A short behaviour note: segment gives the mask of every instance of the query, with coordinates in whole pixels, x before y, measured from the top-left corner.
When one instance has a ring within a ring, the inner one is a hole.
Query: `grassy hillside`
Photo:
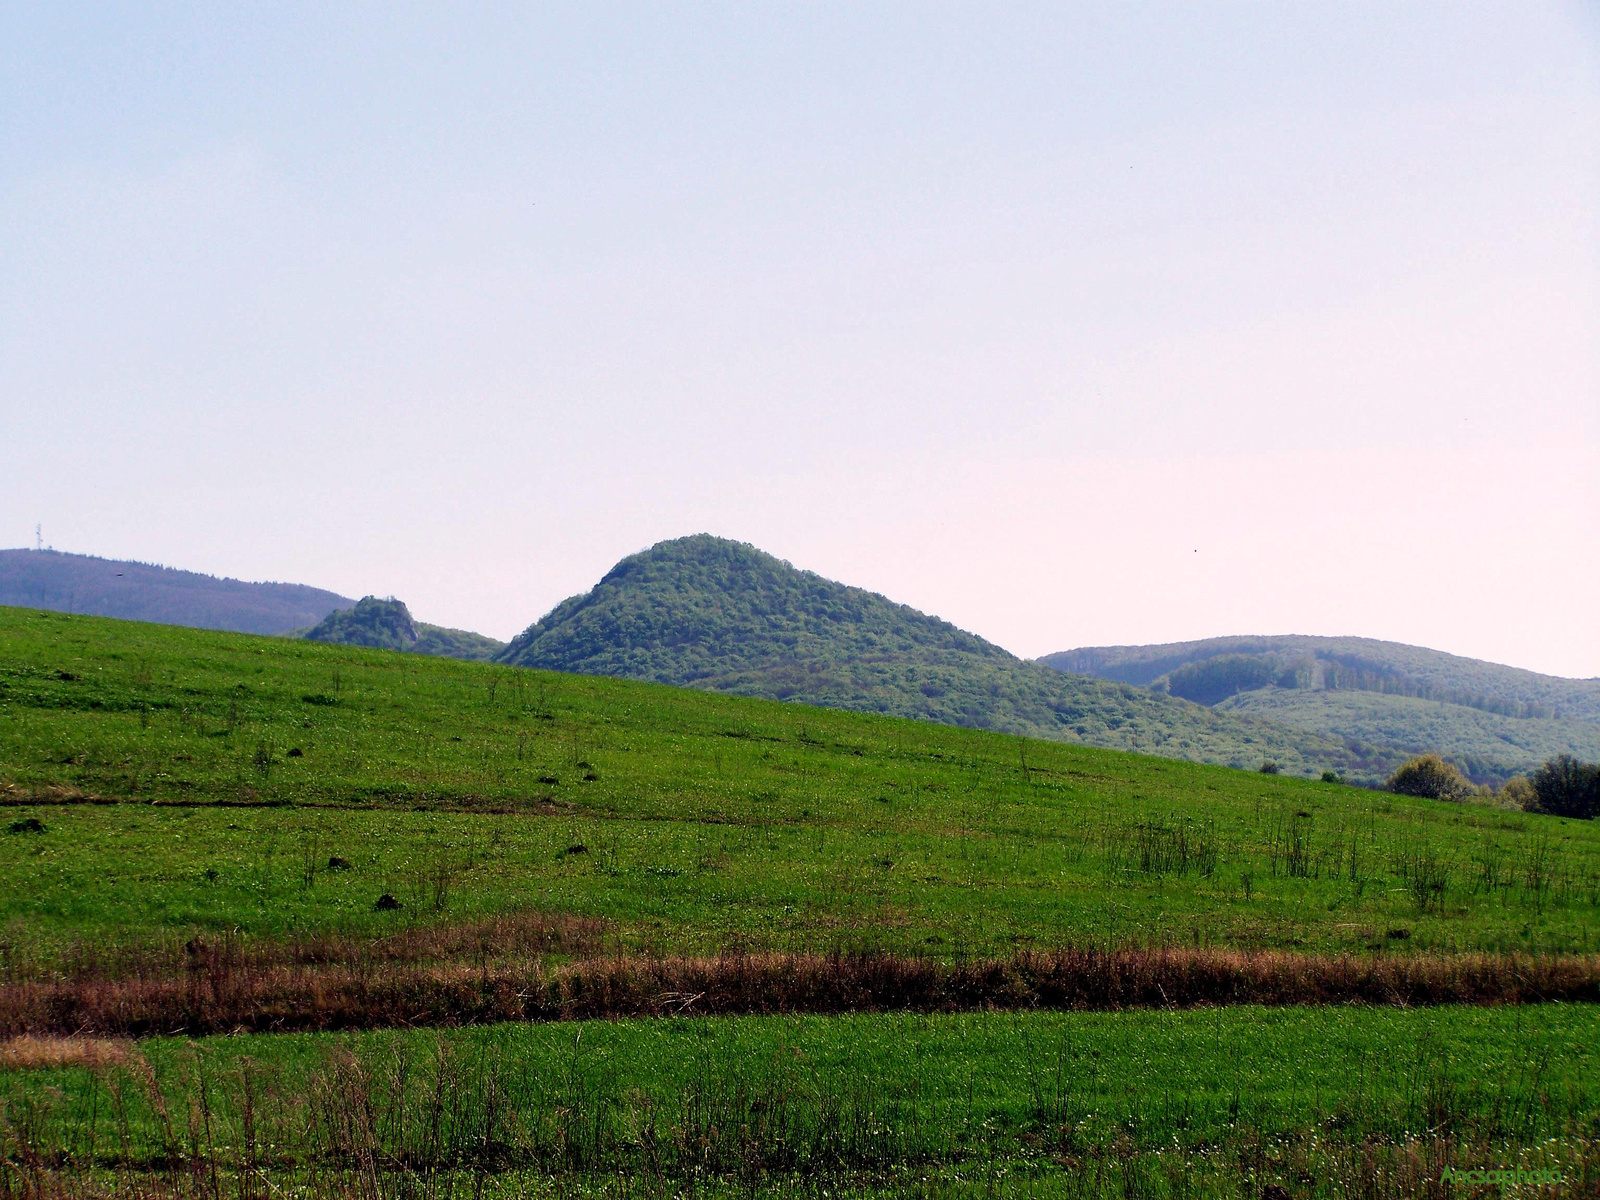
[[[388,651],[0,609],[0,1021],[87,1033],[0,1041],[0,1195],[305,1195],[1106,1196],[1418,1195],[1437,1188],[1442,1169],[1521,1165],[1559,1172],[1576,1195],[1597,1182],[1592,1004],[1403,1007],[1506,981],[1515,996],[1554,994],[1529,952],[1580,952],[1555,963],[1593,995],[1600,912],[1600,827],[866,713]],[[355,1005],[378,1025],[503,1020],[537,1001],[544,1019],[626,1009],[630,996],[656,1020],[521,1022],[451,1029],[120,1040],[76,1013],[112,1013],[118,1030],[279,1028]],[[1112,1012],[1037,1011],[1022,974],[1049,965],[1052,946],[1084,960],[1159,967]],[[803,1008],[805,986],[843,983],[823,1016],[695,1017],[741,986],[761,1013],[764,970]],[[1379,981],[1347,996],[1369,1006],[1282,1007],[1288,999],[1339,976]],[[940,972],[957,981],[932,1003],[894,1003],[889,990]],[[189,1025],[185,1013],[240,1007],[242,1019]],[[1279,1007],[1188,1008],[1262,993]],[[822,952],[812,959],[746,957],[757,951]],[[1408,971],[1440,983],[1392,989]]]
[[[1451,759],[1477,782],[1498,783],[1563,752],[1589,761],[1600,756],[1600,680],[1562,679],[1416,647],[1357,638],[1237,637],[1155,646],[1086,648],[1048,656],[1038,661],[1061,670],[1147,686],[1160,693],[1181,696],[1225,712],[1250,715],[1338,738],[1378,757],[1389,747],[1407,754],[1437,752]]]
[[[324,590],[296,584],[243,582],[153,565],[44,550],[0,549],[0,606],[20,606],[184,626],[271,635],[313,625],[335,609],[351,607],[353,600]]]
[[[1287,772],[1312,777],[1331,767],[1356,778],[1382,778],[1401,758],[1382,749],[1363,756],[1339,740],[1212,710],[1137,688],[1067,676],[1022,661],[989,642],[878,595],[825,580],[740,543],[699,535],[663,543],[619,563],[588,593],[565,601],[508,645],[497,660],[513,665],[653,681],[736,695],[765,697],[1251,768],[1273,759]]]
[[[476,661],[487,661],[504,648],[504,643],[477,633],[415,622],[405,604],[392,598],[383,599],[367,596],[350,608],[334,612],[303,635],[307,640],[372,648],[389,649]]]
[[[13,948],[33,942],[42,954],[80,938],[226,928],[276,936],[326,928],[379,934],[410,922],[487,916],[533,906],[604,919],[618,944],[633,948],[826,950],[839,945],[959,955],[1075,941],[1358,949],[1583,949],[1590,946],[1600,899],[1600,831],[1594,823],[1508,813],[985,732],[604,678],[533,671],[381,651],[3,609],[0,613],[0,780],[20,831],[0,837],[0,917]],[[401,908],[373,909],[386,892]]]

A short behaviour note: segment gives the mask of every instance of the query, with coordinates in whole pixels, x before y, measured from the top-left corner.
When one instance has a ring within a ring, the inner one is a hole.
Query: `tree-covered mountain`
[[[393,598],[381,599],[369,595],[348,608],[333,613],[303,635],[307,640],[397,650],[476,661],[490,661],[506,644],[481,634],[416,622],[403,602]]]
[[[1022,660],[943,621],[859,588],[848,587],[803,571],[743,543],[702,535],[664,542],[621,561],[588,593],[567,599],[506,646],[496,660],[508,664],[620,677],[894,715],[1252,768],[1273,759],[1286,771],[1310,775],[1332,768],[1363,778],[1381,777],[1400,759],[1390,752],[1360,755],[1340,741],[1269,722],[1227,713],[1138,687],[1067,675]]]
[[[334,610],[351,606],[355,601],[329,591],[298,584],[240,581],[155,565],[46,550],[0,549],[0,605],[50,610],[210,629],[260,634],[278,634],[315,624]]]
[[[1055,669],[1138,685],[1212,706],[1217,710],[1256,716],[1357,743],[1393,746],[1412,753],[1439,752],[1480,782],[1497,782],[1562,753],[1588,760],[1600,758],[1600,680],[1566,679],[1408,645],[1371,639],[1298,636],[1243,636],[1162,645],[1082,648],[1046,656],[1038,661]]]
[[[1197,681],[1195,667],[1220,660],[1267,665],[1274,681],[1288,687],[1298,673],[1298,686],[1334,690],[1360,690],[1432,699],[1514,716],[1553,717],[1600,723],[1600,679],[1569,679],[1458,656],[1427,648],[1366,638],[1286,635],[1222,637],[1191,642],[1136,646],[1085,647],[1044,656],[1038,661],[1055,669],[1148,686],[1182,695],[1187,682]],[[1187,679],[1172,680],[1173,673],[1187,669]]]

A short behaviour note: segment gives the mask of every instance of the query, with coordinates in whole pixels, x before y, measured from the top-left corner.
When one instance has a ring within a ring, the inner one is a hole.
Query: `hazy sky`
[[[56,548],[405,598],[420,618],[508,637],[627,554],[666,537],[710,530],[935,613],[1028,656],[1079,645],[1283,632],[1382,636],[1567,675],[1600,675],[1600,16],[1594,4],[748,5],[529,6],[28,4],[0,6],[0,545],[31,545],[36,521]]]

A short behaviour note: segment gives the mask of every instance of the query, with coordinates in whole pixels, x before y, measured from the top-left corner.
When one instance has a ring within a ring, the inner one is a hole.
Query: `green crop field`
[[[813,1190],[995,1191],[1006,1179],[1030,1195],[1253,1195],[1274,1182],[1307,1196],[1406,1194],[1438,1177],[1444,1165],[1558,1170],[1575,1191],[1600,1179],[1592,1141],[1600,1132],[1600,1055],[1583,1005],[1515,1009],[1225,1009],[1162,1013],[668,1019],[365,1034],[150,1040],[99,1065],[0,1072],[0,1101],[28,1115],[36,1143],[90,1177],[172,1163],[198,1138],[234,1173],[243,1168],[320,1193],[350,1186],[363,1158],[409,1163],[424,1185],[486,1161],[523,1187],[559,1178],[567,1195],[632,1180],[668,1194],[684,1183],[810,1183]]]
[[[321,934],[377,938],[529,913],[584,920],[599,942],[545,947],[544,955],[869,950],[955,962],[1055,946],[1241,948],[1388,958],[1469,951],[1592,955],[1600,932],[1600,834],[1596,825],[883,717],[604,678],[12,609],[0,616],[0,980],[9,994],[157,969],[141,949],[228,936],[246,945]],[[342,1034],[0,1042],[0,1196],[108,1191],[257,1196],[278,1188],[353,1195],[795,1192],[1123,1195],[1336,1195],[1370,1175],[1376,1197],[1435,1187],[1444,1165],[1558,1167],[1581,1189],[1595,1180],[1593,1007],[1548,1004],[1494,1008],[1306,1008],[667,1019]]]

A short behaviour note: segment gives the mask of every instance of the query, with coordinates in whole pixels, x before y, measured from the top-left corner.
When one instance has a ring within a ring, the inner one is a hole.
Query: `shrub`
[[[1538,811],[1538,796],[1533,786],[1526,776],[1518,775],[1507,780],[1496,794],[1496,800],[1503,806],[1533,812]]]
[[[1456,768],[1434,753],[1412,758],[1400,766],[1387,781],[1388,790],[1400,794],[1427,798],[1459,801],[1472,794],[1475,790]]]
[[[1537,799],[1537,811],[1558,816],[1593,819],[1600,810],[1600,764],[1586,764],[1570,755],[1561,755],[1548,761],[1534,772],[1530,782]]]
[[[1280,773],[1280,767],[1275,761],[1269,760],[1265,760],[1258,769],[1259,773],[1271,775],[1275,775]]]

